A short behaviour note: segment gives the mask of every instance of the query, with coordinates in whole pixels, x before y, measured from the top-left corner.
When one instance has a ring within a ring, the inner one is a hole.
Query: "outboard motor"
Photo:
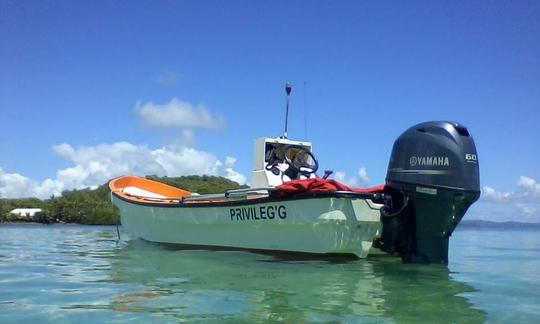
[[[387,172],[386,183],[391,196],[382,215],[383,229],[382,234],[376,245],[384,251],[391,253],[399,253],[405,262],[448,264],[448,246],[449,238],[471,204],[480,197],[478,160],[474,141],[467,128],[458,123],[441,121],[421,123],[408,129],[395,141]]]

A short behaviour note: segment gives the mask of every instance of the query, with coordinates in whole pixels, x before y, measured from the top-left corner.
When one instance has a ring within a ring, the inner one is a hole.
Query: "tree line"
[[[53,196],[45,200],[34,198],[8,199],[0,199],[0,222],[23,221],[46,223],[71,223],[101,225],[111,225],[119,223],[119,215],[117,209],[111,204],[108,182],[94,189],[88,189],[65,191],[58,197]],[[222,177],[208,176],[160,177],[153,175],[146,178],[190,191],[202,194],[215,193],[221,193],[233,189],[237,189],[245,187],[235,182]],[[9,214],[15,208],[39,208],[43,211],[33,218],[19,217]]]

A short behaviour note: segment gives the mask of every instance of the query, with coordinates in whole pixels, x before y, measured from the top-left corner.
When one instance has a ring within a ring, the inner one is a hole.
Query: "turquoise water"
[[[132,240],[123,232],[123,241],[117,244],[115,227],[67,226],[26,226],[0,225],[0,323],[42,322],[67,323],[136,321],[141,322],[218,322],[359,323],[471,323],[492,322],[511,323],[540,322],[540,231],[515,231],[459,229],[451,240],[450,263],[448,267],[407,265],[394,258],[384,256],[340,263],[321,261],[293,261],[244,252],[182,251],[138,240]]]

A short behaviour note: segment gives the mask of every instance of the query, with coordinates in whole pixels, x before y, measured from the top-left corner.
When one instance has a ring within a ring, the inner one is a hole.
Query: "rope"
[[[399,210],[393,213],[389,214],[384,213],[384,215],[380,215],[386,218],[394,217],[398,215],[407,207],[409,202],[409,198],[404,191],[401,191],[401,192],[403,196],[403,203]]]
[[[117,223],[116,224],[117,239],[116,243],[117,247],[118,245],[121,240],[121,238],[119,230],[120,218],[119,218]],[[113,191],[111,191],[110,194],[111,204],[113,200]],[[120,190],[115,190],[115,192],[119,191]]]

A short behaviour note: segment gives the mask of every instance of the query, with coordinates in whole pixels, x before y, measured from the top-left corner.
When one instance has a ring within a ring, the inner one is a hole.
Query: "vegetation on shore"
[[[108,184],[104,184],[95,189],[64,191],[60,197],[54,197],[44,200],[33,198],[9,199],[0,199],[0,222],[10,222],[15,221],[49,223],[71,223],[101,225],[115,224],[119,223],[119,215],[115,207],[111,204]],[[210,176],[159,177],[155,176],[147,176],[147,178],[187,190],[203,194],[210,193],[220,193],[228,190],[242,188],[244,187],[235,182],[222,177]],[[19,217],[8,213],[15,208],[39,208],[43,211],[33,218]]]

